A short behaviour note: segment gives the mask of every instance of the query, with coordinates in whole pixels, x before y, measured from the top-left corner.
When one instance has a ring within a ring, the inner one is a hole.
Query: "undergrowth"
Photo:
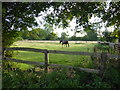
[[[4,68],[3,71],[3,88],[120,88],[119,86],[120,80],[120,72],[119,72],[114,68],[109,68],[105,73],[104,78],[102,78],[98,75],[94,73],[95,74],[89,73],[85,73],[87,72],[80,71],[77,69],[73,69],[73,70],[72,74],[69,69],[65,68],[61,68],[53,71],[49,73],[41,72],[36,72],[35,69],[27,70],[21,70],[17,68],[13,70],[11,69]],[[11,67],[9,64],[9,68]]]

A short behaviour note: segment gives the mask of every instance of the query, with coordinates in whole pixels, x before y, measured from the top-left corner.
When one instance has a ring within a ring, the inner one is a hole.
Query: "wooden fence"
[[[39,52],[44,53],[45,62],[38,62],[28,61],[16,59],[10,58],[5,57],[4,60],[10,60],[16,62],[28,64],[37,65],[43,65],[45,66],[45,70],[47,73],[48,69],[48,66],[59,66],[73,68],[77,68],[84,71],[93,73],[97,73],[101,75],[103,74],[106,66],[106,62],[108,58],[115,58],[120,59],[120,56],[116,55],[113,55],[105,53],[99,53],[85,52],[78,52],[64,51],[52,50],[42,49],[28,48],[20,47],[17,47],[13,48],[5,48],[4,52],[6,50],[17,50],[26,51]],[[85,68],[75,67],[63,65],[55,64],[49,64],[49,53],[61,54],[65,54],[78,55],[92,56],[99,57],[101,59],[100,62],[100,69],[93,69]]]

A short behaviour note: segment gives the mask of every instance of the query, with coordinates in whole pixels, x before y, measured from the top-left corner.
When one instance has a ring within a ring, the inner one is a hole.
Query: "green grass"
[[[72,43],[71,42],[70,47],[64,47],[62,48],[61,44],[57,43],[48,43],[32,42],[16,42],[11,46],[14,47],[27,47],[32,48],[43,49],[54,50],[69,51],[82,52],[80,51],[92,52],[92,49],[95,44],[85,43],[87,44],[76,44]],[[79,67],[94,68],[94,65],[92,63],[92,61],[91,61],[89,56],[76,55],[72,55],[58,54],[51,54],[50,52],[49,57],[49,62],[53,64],[57,64],[68,65]],[[21,59],[22,60],[33,61],[40,62],[44,62],[44,54],[42,53],[31,52],[25,51],[17,51],[17,56],[16,54],[13,58]],[[31,66],[32,65],[21,64],[16,65],[22,69],[30,68]]]

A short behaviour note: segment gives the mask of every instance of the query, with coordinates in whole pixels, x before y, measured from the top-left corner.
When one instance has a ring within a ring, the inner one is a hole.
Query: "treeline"
[[[21,33],[21,34],[20,38],[24,40],[26,39],[29,40],[71,40],[78,41],[76,40],[83,41],[98,41],[96,40],[111,42],[115,42],[117,38],[115,37],[116,35],[117,30],[116,32],[106,32],[106,31],[102,33],[102,36],[100,37],[98,37],[98,35],[96,31],[94,30],[90,30],[86,32],[87,34],[85,36],[81,37],[76,37],[75,35],[71,37],[68,37],[68,36],[65,32],[61,33],[61,37],[57,37],[59,36],[55,33],[54,33],[52,29],[50,30],[51,29],[46,30],[39,28],[35,28],[37,29],[33,29],[30,31],[28,30],[19,32]]]
[[[49,33],[45,30],[38,28],[34,29],[30,30],[32,31],[25,30],[27,31],[22,31],[21,34],[22,39],[33,40],[54,40],[58,39],[58,36],[53,32],[49,32]]]
[[[91,31],[85,32],[88,34],[82,37],[79,37],[73,36],[68,39],[70,40],[75,40],[88,41],[96,41],[100,38],[97,37],[97,33],[93,30],[89,30]]]
[[[86,33],[88,34],[83,37],[75,37],[77,36],[68,37],[68,36],[65,32],[61,33],[61,37],[58,37],[57,34],[56,34],[52,31],[47,32],[49,31],[47,30],[45,30],[38,28],[35,29],[30,30],[32,31],[25,30],[27,31],[22,31],[21,33],[21,37],[22,39],[33,40],[61,40],[59,39],[66,40],[78,40],[87,41],[85,40],[90,41],[94,41],[98,40],[97,35],[97,33],[93,31],[90,31]]]

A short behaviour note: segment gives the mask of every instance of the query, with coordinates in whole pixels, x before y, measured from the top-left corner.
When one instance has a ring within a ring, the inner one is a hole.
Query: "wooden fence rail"
[[[95,73],[99,73],[99,70],[86,68],[75,67],[66,65],[54,64],[47,64],[50,66],[58,66],[63,67],[74,68],[78,68],[80,70],[93,73],[94,72]],[[18,59],[6,58],[3,59],[5,60],[9,60],[15,62],[28,64],[35,65],[45,65],[45,63],[41,62],[36,62],[30,61],[26,61]],[[46,66],[45,71],[47,71],[47,67]]]
[[[30,48],[20,47],[16,47],[12,48],[6,48],[3,50],[19,50],[24,51],[39,52],[44,53],[45,57],[45,62],[44,63],[42,62],[38,62],[26,61],[17,59],[7,58],[7,57],[3,59],[8,60],[10,60],[16,62],[29,64],[38,65],[44,65],[45,66],[45,70],[47,73],[48,69],[48,66],[59,66],[66,67],[77,68],[84,71],[89,72],[99,73],[101,76],[103,74],[106,66],[106,60],[109,58],[115,58],[120,59],[120,56],[116,55],[113,55],[105,53],[99,53],[85,52],[78,52],[64,51],[53,50],[41,49]],[[85,55],[90,56],[99,57],[101,59],[100,62],[100,70],[95,69],[91,69],[85,68],[75,67],[63,65],[53,64],[49,64],[49,53],[62,54],[78,55],[83,55],[87,56]]]

